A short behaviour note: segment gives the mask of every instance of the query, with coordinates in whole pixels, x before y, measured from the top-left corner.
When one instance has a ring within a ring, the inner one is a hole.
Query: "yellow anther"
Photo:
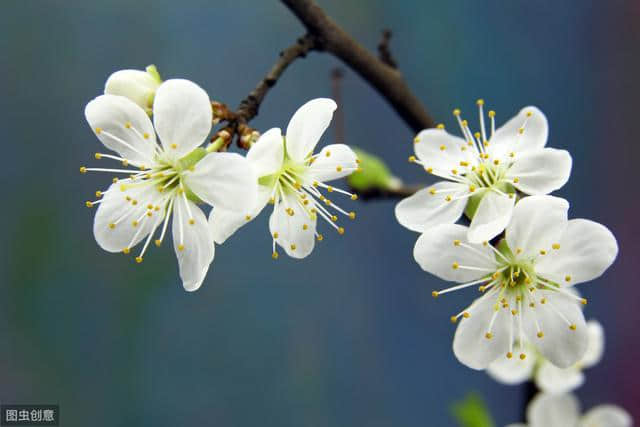
[[[467,147],[463,145],[463,146],[460,147],[461,151],[466,151],[467,149]]]
[[[469,187],[469,191],[472,192],[473,192],[477,189],[476,188],[474,185],[470,185]]]
[[[300,183],[299,182],[295,182],[294,184],[294,188],[297,190],[300,190],[301,186],[302,187]]]
[[[416,143],[420,142],[420,138],[417,136],[415,136],[413,140],[414,144],[418,144]]]
[[[514,183],[518,183],[520,181],[518,177],[515,177],[513,180]]]
[[[305,199],[304,201],[303,199],[303,204],[306,205],[310,204],[309,203],[309,200]]]
[[[510,359],[514,356],[513,355],[512,352],[508,352],[506,355],[507,358]]]
[[[476,139],[480,139],[481,135],[480,132],[476,132],[475,131],[474,136]]]
[[[546,255],[547,252],[545,250],[541,250],[539,251],[540,255]]]
[[[325,154],[326,157],[330,157],[331,153],[330,150],[327,150]]]
[[[122,161],[122,165],[126,167],[129,165],[129,161],[125,159]]]
[[[521,360],[525,360],[526,356],[526,354],[522,353],[519,355],[519,357]]]
[[[296,245],[295,244],[291,244],[290,247],[291,250],[295,250],[296,249]]]
[[[446,148],[446,146],[444,145],[440,145],[439,149],[442,151],[444,151]]]
[[[351,200],[356,200],[358,199],[358,195],[356,194],[352,194],[351,196]]]
[[[188,222],[190,225],[194,225],[195,224],[195,220],[192,218],[190,218]]]
[[[145,132],[143,135],[144,140],[145,139],[147,139],[151,136],[149,134]]]
[[[465,167],[469,165],[469,163],[465,161],[461,161],[459,162],[460,166],[461,166]]]
[[[342,227],[339,227],[338,230],[337,230],[340,235],[343,235],[345,231],[346,230]]]
[[[587,299],[585,298],[583,298],[580,300],[581,304],[586,305],[587,303]]]
[[[121,251],[125,254],[129,254],[130,252],[130,248],[126,247]]]
[[[529,110],[526,114],[526,117],[530,117],[532,116],[532,112],[530,111]]]
[[[333,192],[333,190],[334,190],[332,186],[328,186],[327,189],[328,192]]]
[[[120,180],[116,177],[114,177],[112,180],[113,183],[116,183]]]
[[[91,208],[93,207],[93,203],[90,201],[86,201],[85,205],[87,206],[85,207]]]
[[[109,223],[108,226],[110,229],[114,229],[116,226],[116,224],[114,223]]]
[[[149,211],[145,214],[149,217],[153,216],[152,215],[152,212],[150,211]]]
[[[495,117],[495,113],[496,115],[495,111],[491,110],[488,112],[488,116],[491,118]]]
[[[569,327],[569,329],[575,331],[577,328],[578,327],[574,324],[571,324]]]
[[[466,120],[462,120],[462,122],[461,122],[463,127],[467,127],[468,125],[468,121]]]
[[[527,284],[531,284],[532,282],[532,280],[528,277],[525,278],[525,283]]]
[[[157,247],[160,247],[162,242],[160,239],[156,239],[155,242],[154,242]]]
[[[100,160],[102,158],[102,154],[100,153],[95,153],[95,159]]]
[[[433,187],[428,190],[431,195],[435,195],[436,193],[435,187],[434,189]]]
[[[469,318],[470,317],[470,313],[469,313],[465,311],[463,314],[464,319],[465,318]]]
[[[318,234],[316,238],[317,238],[318,241],[322,241],[323,240],[323,236],[322,234]]]
[[[307,224],[303,224],[302,228],[303,230],[307,230],[308,229],[308,225]]]
[[[274,204],[275,203],[275,199],[274,197],[270,197],[269,202],[270,204]]]
[[[143,259],[141,256],[139,256],[135,258],[136,263],[142,263]]]
[[[445,129],[445,125],[441,123],[437,125],[436,128],[441,130]]]
[[[458,269],[459,267],[459,266],[458,262],[454,262],[452,265],[453,270],[454,269]]]
[[[510,152],[509,155],[509,157],[513,158],[514,156],[515,158],[515,152]]]
[[[426,167],[428,168],[425,168],[425,171],[428,173],[432,173],[433,171],[434,170],[430,167]]]
[[[476,102],[477,105],[479,106],[484,105],[484,100],[482,99],[478,99]]]
[[[461,243],[461,241],[457,239],[456,238],[453,242],[454,246],[459,246]]]
[[[439,295],[440,294],[436,291],[433,291],[432,293],[432,297],[437,298]]]
[[[247,215],[249,214],[245,215],[245,220],[247,221],[251,220],[251,215]]]
[[[177,148],[177,144],[173,143],[169,146],[173,149],[176,149]]]
[[[523,129],[522,127],[518,129],[518,133],[521,134],[525,133],[524,132],[524,127]]]
[[[127,127],[127,129],[131,128],[131,124],[130,122],[126,122],[124,125],[126,129]]]
[[[517,313],[517,310],[513,309],[511,311],[512,315],[515,315],[513,316],[517,315],[518,311]]]
[[[277,253],[279,252],[275,251],[272,253],[272,257],[275,261],[275,259],[278,259],[279,254]]]
[[[500,162],[499,159],[496,159],[493,161],[494,165],[499,165]]]
[[[152,204],[148,204],[147,207],[147,209],[151,210],[153,209],[153,205]]]
[[[450,195],[447,195],[445,198],[446,201],[449,202],[453,199],[452,198]]]
[[[484,241],[483,240],[482,245],[486,247],[487,245],[488,247],[488,241]]]
[[[102,130],[100,127],[96,127],[95,129],[95,133],[98,134],[99,134],[103,131]]]
[[[461,113],[460,109],[457,108],[453,110],[453,115],[455,116],[459,116]]]
[[[522,248],[516,248],[516,254],[518,254],[522,253],[523,249],[522,251]]]
[[[451,322],[455,324],[456,322],[457,324],[457,317],[455,316],[451,316],[450,319]]]
[[[328,199],[325,198],[324,201],[327,206],[330,206],[332,202]]]
[[[560,244],[556,243],[554,243],[553,245],[552,243],[552,248],[555,250],[559,250],[560,248]]]
[[[540,331],[537,333],[537,337],[539,338],[543,338],[544,334],[542,331]]]
[[[484,292],[486,288],[486,287],[482,285],[481,286],[480,285],[478,289],[480,292]]]
[[[131,201],[133,199],[129,196],[125,196],[125,198],[127,201]],[[124,191],[124,186],[125,185],[121,186],[121,190]]]
[[[491,339],[493,336],[493,334],[489,332],[488,331],[485,335],[486,340],[487,339]]]
[[[135,227],[137,227],[139,223],[137,222],[139,221],[135,220],[132,222],[132,226]]]
[[[87,168],[83,166],[79,168],[80,173],[85,174],[87,172]]]
[[[566,275],[564,279],[566,282],[570,282],[571,281],[571,277],[570,275]]]
[[[341,166],[337,166],[336,169],[337,172],[341,172],[342,171],[342,167]]]
[[[457,175],[458,173],[459,172],[455,169],[452,169],[452,174]]]
[[[134,199],[131,201],[132,205],[137,205],[138,201]]]
[[[182,251],[186,248],[185,247],[183,244],[179,244],[178,246],[178,250],[181,251]]]
[[[354,220],[356,217],[356,213],[352,211],[351,213],[350,211],[348,215],[351,220]]]
[[[541,304],[545,304],[546,302],[546,298],[542,298],[540,301]]]
[[[414,156],[409,156],[408,160],[411,164],[412,163],[416,161],[416,157]]]
[[[534,302],[530,302],[529,305],[529,307],[534,308],[535,308],[535,304]]]
[[[289,216],[293,216],[295,212],[294,211],[292,208],[288,208],[287,207],[286,212]]]

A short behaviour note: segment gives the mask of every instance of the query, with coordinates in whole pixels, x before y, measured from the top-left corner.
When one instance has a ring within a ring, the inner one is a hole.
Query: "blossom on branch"
[[[272,204],[273,208],[269,221],[269,227],[272,238],[272,257],[278,258],[277,244],[291,257],[304,258],[312,252],[316,240],[322,240],[324,236],[316,231],[317,218],[322,218],[341,235],[345,229],[337,224],[339,213],[353,220],[356,213],[345,211],[326,196],[330,193],[344,195],[355,201],[356,195],[325,183],[351,174],[359,169],[357,156],[346,144],[329,144],[314,155],[313,151],[330,122],[337,105],[332,99],[319,98],[309,101],[297,110],[289,122],[285,137],[279,128],[273,128],[264,133],[250,148],[247,158],[253,168],[258,195],[256,204],[240,214],[221,207],[214,208],[209,219],[211,224],[215,241],[221,243],[236,230],[257,216],[267,204]]]
[[[145,110],[151,116],[155,94],[162,82],[159,73],[154,65],[149,65],[145,71],[128,69],[115,72],[106,80],[104,92],[106,94],[124,96],[128,98]]]
[[[454,111],[464,138],[448,134],[442,125],[421,131],[414,140],[415,156],[409,157],[410,161],[419,164],[429,173],[444,179],[403,200],[396,207],[396,217],[400,224],[411,230],[422,233],[429,232],[429,228],[440,224],[455,223],[464,213],[472,221],[468,230],[468,240],[474,243],[490,240],[504,230],[510,220],[519,192],[528,195],[545,195],[562,187],[569,178],[572,162],[570,154],[564,150],[545,148],[548,134],[547,119],[539,109],[531,106],[523,108],[518,115],[496,130],[495,125],[495,112],[489,110],[490,132],[486,129],[483,109],[484,101],[478,100],[481,132],[472,133],[466,120],[462,120],[458,108]]]
[[[114,95],[101,95],[87,104],[85,111],[86,119],[97,137],[106,147],[118,154],[96,153],[95,159],[110,159],[120,162],[124,168],[80,168],[81,173],[92,171],[122,174],[127,178],[113,178],[113,183],[108,189],[96,192],[97,201],[87,201],[87,207],[99,205],[94,222],[94,234],[97,242],[105,251],[129,253],[134,246],[144,241],[143,247],[135,259],[140,264],[152,240],[159,247],[163,241],[172,215],[173,244],[178,261],[184,288],[190,292],[199,288],[214,257],[214,243],[206,217],[197,204],[203,202],[226,209],[244,211],[254,204],[256,195],[248,162],[241,155],[228,153],[211,153],[199,147],[207,137],[212,127],[212,112],[209,97],[203,89],[188,80],[168,80],[158,88],[153,106],[154,126],[144,110],[128,98]]]
[[[527,424],[511,424],[506,427],[631,427],[633,423],[631,417],[623,408],[610,404],[599,405],[591,409],[584,414],[580,414],[580,404],[576,397],[571,394],[556,395],[541,393],[532,399],[527,408]]]
[[[565,199],[549,196],[529,196],[516,205],[504,238],[495,246],[488,242],[476,243],[468,241],[468,227],[455,224],[444,224],[434,227],[417,240],[413,256],[422,268],[444,280],[461,283],[453,287],[433,292],[434,297],[472,286],[478,286],[483,295],[451,319],[455,324],[461,317],[453,342],[454,353],[462,363],[474,369],[484,369],[500,357],[512,358],[515,354],[523,360],[527,357],[527,342],[558,368],[567,368],[582,358],[587,350],[588,338],[586,323],[580,307],[587,300],[575,295],[570,289],[573,285],[597,278],[612,264],[618,252],[616,240],[606,227],[585,219],[567,220],[568,203]]]

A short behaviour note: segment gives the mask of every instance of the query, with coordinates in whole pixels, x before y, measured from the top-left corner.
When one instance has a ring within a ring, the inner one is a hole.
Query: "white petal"
[[[467,189],[466,185],[445,181],[437,183],[430,187],[419,191],[399,202],[395,208],[395,216],[399,223],[412,231],[423,232],[427,229],[436,225],[456,222],[462,214],[465,208],[467,199],[452,200],[448,203],[445,198],[449,196],[453,198],[456,195],[465,193]],[[451,189],[451,191],[431,194],[431,191],[441,191],[445,189]]]
[[[443,224],[427,229],[418,239],[414,248],[414,257],[423,270],[435,275],[444,280],[459,282],[471,281],[494,273],[497,268],[495,257],[491,249],[480,244],[471,244],[466,241],[467,228],[457,224]],[[464,267],[471,267],[470,270]]]
[[[505,228],[511,219],[516,198],[514,194],[510,197],[491,191],[486,191],[480,202],[471,222],[469,229],[468,237],[470,241],[479,243],[490,240],[502,232]]]
[[[112,184],[104,195],[96,213],[93,230],[97,243],[105,250],[111,252],[119,252],[126,248],[132,248],[148,235],[160,216],[164,215],[164,210],[154,211],[150,218],[146,214],[148,204],[164,206],[162,195],[151,186],[143,187],[133,187],[121,192],[121,186],[128,181],[123,180],[117,183]],[[127,201],[126,196],[132,199]]]
[[[336,103],[333,100],[325,98],[318,98],[307,102],[296,111],[289,122],[286,132],[286,149],[289,156],[294,160],[301,163],[311,153],[330,123],[333,113],[337,107]]]
[[[324,147],[317,156],[309,168],[309,178],[320,182],[329,181],[347,176],[354,172],[358,166],[356,162],[357,158],[356,154],[346,144],[332,144]]]
[[[623,408],[610,404],[606,404],[604,405],[600,405],[588,411],[584,416],[580,424],[581,427],[630,427],[634,424],[631,417]]]
[[[284,142],[283,137],[279,128],[272,128],[261,135],[259,139],[253,144],[247,154],[247,159],[255,169],[257,177],[267,176],[278,172],[282,167],[284,159]]]
[[[571,394],[556,395],[540,393],[529,403],[527,410],[527,416],[529,427],[578,427],[580,411],[579,401]]]
[[[440,171],[446,173],[451,173],[453,169],[461,172],[477,164],[477,158],[473,155],[474,151],[473,147],[469,147],[464,139],[450,134],[442,129],[435,129],[431,128],[422,131],[415,137],[414,150],[418,158],[423,164],[425,168],[432,168],[436,171]],[[465,161],[468,165],[464,166]],[[462,166],[459,162],[463,162]]]
[[[105,85],[104,93],[109,94],[123,96],[128,98],[145,110],[149,115],[152,106],[155,92],[161,82],[146,71],[134,70],[127,69],[115,72],[109,76]]]
[[[605,339],[604,338],[604,331],[600,323],[594,320],[589,320],[587,323],[589,344],[588,345],[587,350],[580,363],[581,366],[587,368],[595,365],[601,360],[604,350]]]
[[[514,163],[508,171],[507,177],[512,178],[517,178],[518,182],[513,185],[524,193],[533,195],[542,194],[548,194],[562,187],[567,181],[570,175],[572,164],[572,159],[568,151],[549,148],[545,148],[541,150],[533,150],[516,157]]]
[[[530,343],[536,346],[540,353],[553,364],[562,369],[570,367],[581,359],[585,354],[588,343],[588,337],[586,323],[579,303],[571,298],[552,291],[538,290],[532,294],[536,299],[534,309],[523,303],[523,325],[525,336]],[[536,319],[543,334],[542,339],[537,336],[538,330],[536,324]],[[544,297],[546,303],[540,303]],[[574,324],[575,330],[569,327]]]
[[[156,146],[155,135],[150,119],[143,109],[125,97],[113,95],[102,95],[89,102],[85,108],[85,117],[94,132],[103,144],[108,148],[116,152],[133,164],[150,166],[153,162],[154,151]],[[147,140],[143,137],[147,135]]]
[[[491,363],[487,369],[487,373],[495,380],[504,384],[511,385],[519,384],[530,379],[532,375],[536,362],[536,358],[532,357],[527,357],[523,360],[518,357],[507,358],[505,354],[503,357],[498,357],[495,361]]]
[[[460,362],[473,369],[480,370],[487,368],[491,363],[500,357],[505,357],[509,347],[511,314],[505,310],[498,311],[491,332],[493,336],[487,340],[486,335],[491,319],[495,312],[494,308],[497,295],[493,293],[489,293],[478,299],[468,310],[470,317],[461,319],[455,334],[453,344],[454,353]]]
[[[155,128],[166,153],[173,158],[179,158],[187,154],[204,142],[212,128],[212,109],[209,97],[205,91],[193,82],[181,79],[172,79],[164,82],[156,91],[153,109]]]
[[[545,146],[548,138],[548,124],[545,116],[537,107],[529,106],[524,108],[514,117],[497,130],[490,140],[489,153],[491,157],[503,158],[507,153],[511,152],[521,153],[531,150],[539,149]],[[521,134],[518,130],[524,127],[524,131]],[[526,118],[530,112],[531,116]]]
[[[207,155],[195,165],[195,170],[184,175],[184,181],[188,188],[201,199],[212,206],[245,214],[256,206],[257,189],[258,185],[254,170],[248,160],[237,153],[219,153],[215,152]]]
[[[612,233],[604,226],[595,222],[583,219],[574,219],[569,221],[566,231],[558,241],[560,248],[540,258],[536,265],[536,270],[539,275],[564,285],[571,285],[592,280],[600,276],[614,261],[618,252],[618,248],[616,240]]]
[[[307,212],[298,204],[294,195],[288,194],[281,200],[277,204],[269,220],[269,226],[272,237],[278,236],[274,239],[278,245],[283,248],[288,255],[294,258],[304,258],[312,252],[315,242],[316,217],[311,215]],[[289,208],[293,210],[293,216],[286,212]]]
[[[559,394],[570,392],[578,388],[583,384],[585,379],[583,374],[577,366],[572,366],[562,370],[546,360],[543,360],[536,373],[535,380],[537,386],[540,390],[548,393]]]
[[[214,248],[213,239],[210,233],[206,217],[200,208],[190,201],[186,202],[181,198],[177,198],[174,203],[172,227],[174,249],[178,259],[180,274],[184,289],[188,291],[195,291],[200,287],[214,258]],[[193,224],[189,223],[193,218]]]
[[[513,211],[512,219],[506,229],[506,239],[509,247],[515,255],[519,248],[521,257],[536,255],[542,250],[550,251],[553,244],[559,242],[567,226],[567,213],[569,206],[567,200],[551,196],[530,196],[522,199],[517,203]]]
[[[216,207],[211,211],[209,218],[209,223],[214,240],[217,244],[221,244],[241,227],[255,218],[262,210],[267,203],[272,193],[272,188],[264,186],[258,186],[258,195],[256,205],[249,211],[244,213],[235,211],[226,210],[222,208]]]

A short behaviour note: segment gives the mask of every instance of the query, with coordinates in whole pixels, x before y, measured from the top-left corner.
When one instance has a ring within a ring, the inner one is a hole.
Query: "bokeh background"
[[[249,224],[218,250],[208,277],[198,293],[182,291],[171,245],[153,249],[139,266],[129,257],[101,252],[92,236],[93,213],[83,203],[109,182],[107,175],[79,175],[78,166],[95,164],[93,153],[103,149],[83,119],[84,104],[100,93],[110,72],[156,64],[164,78],[181,77],[197,81],[215,99],[234,106],[254,87],[280,51],[304,31],[292,14],[276,0],[97,1],[3,0],[0,4],[0,143],[4,158],[0,172],[3,190],[0,236],[0,401],[7,403],[60,403],[64,426],[442,426],[453,425],[449,405],[474,389],[484,397],[498,425],[522,420],[525,388],[503,386],[457,362],[450,350],[454,328],[447,319],[472,298],[473,290],[433,301],[429,293],[442,284],[419,268],[410,255],[417,235],[397,225],[393,215],[394,201],[354,202],[358,217],[341,237],[331,233],[306,260],[272,259],[266,214]],[[392,50],[409,84],[437,119],[453,127],[452,108],[473,112],[475,99],[482,96],[501,122],[529,103],[539,106],[549,117],[551,146],[570,150],[575,161],[571,180],[558,194],[570,199],[572,217],[587,217],[608,225],[619,239],[621,255],[604,277],[579,288],[590,301],[585,316],[599,319],[605,326],[607,343],[604,361],[587,372],[587,383],[578,393],[585,407],[613,401],[640,417],[637,262],[638,258],[638,131],[640,3],[636,1],[447,1],[320,0],[324,9],[366,46],[375,50],[381,28],[393,28]],[[419,168],[406,163],[413,134],[380,97],[354,73],[347,69],[342,88],[347,142],[383,156],[396,174],[411,183],[429,182]],[[330,95],[330,70],[340,63],[326,54],[315,53],[294,64],[270,93],[253,125],[259,129],[285,125],[295,109],[310,98]],[[328,131],[323,142],[333,142],[333,133]]]

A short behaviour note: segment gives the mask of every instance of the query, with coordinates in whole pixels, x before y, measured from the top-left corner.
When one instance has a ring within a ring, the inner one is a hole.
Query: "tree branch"
[[[285,5],[298,17],[311,35],[315,36],[319,49],[323,49],[339,58],[375,88],[392,106],[400,116],[414,132],[434,126],[434,122],[420,101],[410,90],[399,72],[379,59],[363,47],[332,20],[325,13],[313,0],[281,0]]]
[[[378,46],[379,57],[381,61],[393,68],[397,68],[397,64],[392,55],[390,49],[390,40],[392,36],[392,33],[390,29],[385,29],[382,33],[382,38]]]

